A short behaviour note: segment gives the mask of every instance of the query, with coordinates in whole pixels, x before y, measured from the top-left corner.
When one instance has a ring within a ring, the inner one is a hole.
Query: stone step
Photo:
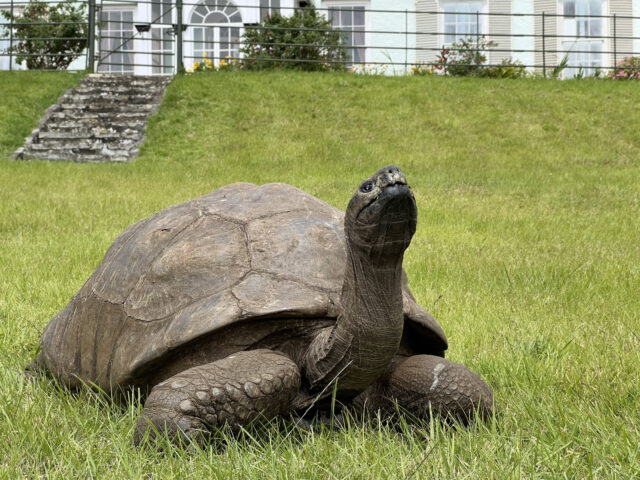
[[[169,83],[173,77],[169,75],[130,75],[126,74],[122,75],[116,74],[92,73],[84,76],[82,82],[93,81],[116,82],[120,83],[133,82],[160,82]]]
[[[160,79],[143,77],[128,78],[130,77],[123,77],[119,79],[111,78],[101,78],[82,80],[79,85],[82,87],[107,88],[112,86],[132,88],[164,88],[170,82],[164,79]]]
[[[108,113],[135,112],[133,113],[143,112],[147,115],[156,108],[156,105],[147,103],[148,104],[136,104],[135,107],[126,104],[122,105],[106,103],[99,102],[101,103],[92,103],[88,104],[78,103],[61,103],[60,106],[63,110],[78,111],[85,112]]]
[[[54,119],[42,128],[39,132],[67,132],[76,133],[80,130],[85,131],[91,131],[92,129],[103,128],[112,129],[116,131],[131,130],[143,131],[145,124],[144,120],[133,118],[113,118],[87,117],[79,118],[59,117]]]
[[[130,112],[124,111],[118,112],[117,117],[114,116],[113,112],[101,112],[83,111],[79,109],[67,109],[64,111],[57,111],[52,114],[51,119],[55,121],[66,121],[81,122],[85,121],[89,122],[93,121],[108,122],[123,122],[128,121],[145,123],[144,120],[148,117],[148,113],[144,111],[138,112]]]
[[[73,95],[102,95],[106,94],[133,95],[147,95],[154,96],[162,92],[162,88],[157,88],[155,85],[150,87],[144,87],[124,86],[115,84],[106,88],[102,85],[91,85],[79,86],[73,89]]]
[[[62,161],[71,161],[87,163],[105,163],[105,161],[114,162],[128,162],[130,159],[130,153],[122,154],[118,153],[106,156],[104,153],[92,151],[91,152],[77,151],[69,150],[71,151],[59,151],[55,152],[43,151],[26,151],[19,154],[18,158],[27,159]]]
[[[87,138],[74,138],[70,139],[56,138],[49,138],[35,139],[27,148],[40,151],[50,150],[81,149],[102,149],[104,146],[111,150],[120,150],[124,151],[129,150],[138,144],[138,139],[130,138],[124,139],[116,137],[106,137],[102,138],[91,139]]]
[[[101,127],[87,128],[78,127],[58,129],[51,126],[39,132],[38,137],[40,141],[45,139],[52,140],[62,140],[89,139],[112,139],[116,140],[120,138],[127,139],[140,137],[141,129],[130,129],[126,128],[119,130]]]
[[[64,95],[60,98],[58,103],[63,104],[85,104],[90,105],[98,103],[101,104],[114,104],[131,105],[148,104],[149,102],[154,100],[155,95],[143,94],[114,94],[110,92],[103,92],[97,95],[86,95],[74,94]]]
[[[148,118],[157,108],[163,96],[164,89],[171,79],[164,77],[140,77],[97,74],[84,77],[78,87],[69,90],[60,97],[58,103],[48,109],[39,125],[26,140],[25,145],[13,154],[17,158],[25,158],[87,162],[119,162],[128,161],[138,155],[138,147],[144,139],[144,129]]]

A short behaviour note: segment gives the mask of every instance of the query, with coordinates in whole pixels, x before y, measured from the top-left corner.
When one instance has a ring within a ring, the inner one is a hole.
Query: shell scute
[[[163,338],[164,345],[169,349],[177,347],[208,333],[219,329],[232,323],[241,316],[242,312],[237,301],[230,291],[226,290],[217,294],[203,298],[181,310],[167,325]]]
[[[191,303],[196,299],[211,295],[229,288],[248,272],[250,265],[245,233],[242,226],[220,218],[209,216],[203,216],[184,229],[174,241],[166,247],[142,277],[125,302],[125,309],[128,315],[143,321],[153,321],[172,315]]]
[[[248,317],[268,315],[270,316],[277,315],[289,317],[300,315],[307,317],[325,316],[327,313],[328,297],[327,293],[307,286],[297,281],[274,276],[268,273],[251,273],[231,290],[238,303],[243,312],[243,316]]]
[[[298,211],[294,211],[252,221],[246,226],[253,268],[299,279],[303,282],[325,289],[333,290],[341,288],[346,255],[341,222],[336,221],[331,211],[328,216],[322,212],[310,212],[306,214]]]
[[[92,277],[93,293],[113,303],[123,303],[151,262],[164,248],[175,237],[185,228],[199,218],[203,214],[193,202],[187,202],[164,209],[148,219],[135,224],[118,249],[114,249],[112,254],[107,255],[98,269]]]
[[[291,210],[309,210],[314,211],[318,209],[318,199],[305,192],[289,185],[278,183],[267,184],[260,186],[244,183],[226,186],[200,198],[198,202],[206,213],[223,216],[230,216],[241,222],[248,222],[256,218],[269,216]]]

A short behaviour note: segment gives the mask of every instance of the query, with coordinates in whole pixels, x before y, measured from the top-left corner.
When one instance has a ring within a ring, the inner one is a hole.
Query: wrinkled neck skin
[[[338,395],[342,398],[349,398],[362,391],[384,372],[398,349],[403,329],[402,274],[403,251],[387,252],[382,244],[367,247],[359,246],[347,240],[348,255],[341,298],[341,312],[335,326],[323,330],[310,346],[305,357],[305,374],[311,391],[319,391],[338,378]]]

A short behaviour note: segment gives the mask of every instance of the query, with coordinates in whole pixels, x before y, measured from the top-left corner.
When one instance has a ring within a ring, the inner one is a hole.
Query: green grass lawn
[[[332,74],[270,73],[225,73],[179,77],[171,84],[160,112],[152,119],[140,157],[131,164],[98,165],[8,160],[49,104],[78,80],[78,75],[0,73],[0,456],[0,478],[306,478],[631,478],[640,475],[640,114],[640,86],[637,82],[388,78]],[[140,405],[121,409],[86,392],[74,395],[48,382],[25,384],[21,370],[34,356],[42,329],[91,275],[112,241],[124,228],[166,206],[198,196],[234,181],[291,183],[343,209],[359,181],[390,162],[401,166],[414,190],[419,206],[419,227],[404,262],[415,297],[438,319],[449,339],[448,359],[469,365],[492,385],[501,411],[494,421],[458,431],[436,424],[390,428],[373,424],[312,432],[263,429],[220,450],[159,452],[130,445]]]

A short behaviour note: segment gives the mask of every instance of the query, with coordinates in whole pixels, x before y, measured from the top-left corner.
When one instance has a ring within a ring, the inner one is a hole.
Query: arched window
[[[206,57],[217,63],[222,59],[239,58],[239,48],[242,23],[242,17],[240,12],[233,2],[226,0],[205,0],[195,8],[191,16],[190,22],[193,26],[194,54],[195,59],[200,61]]]

